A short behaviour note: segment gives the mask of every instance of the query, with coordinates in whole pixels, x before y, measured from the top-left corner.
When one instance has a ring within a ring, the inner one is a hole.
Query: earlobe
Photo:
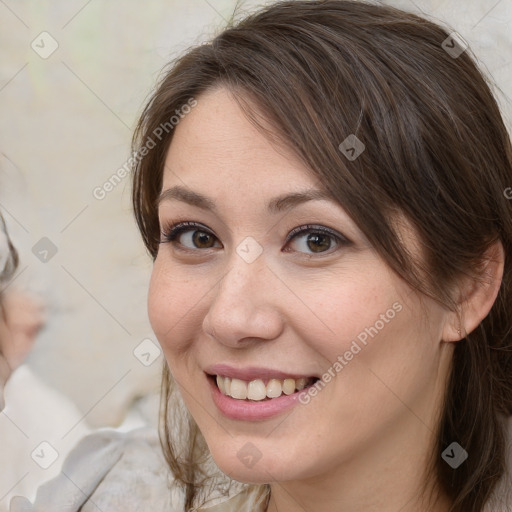
[[[459,308],[456,310],[458,311],[450,312],[448,316],[443,329],[442,340],[444,342],[456,342],[461,340],[465,338],[468,333],[465,327],[463,311]]]
[[[453,312],[447,320],[443,330],[443,341],[450,342],[460,341],[475,329],[486,317],[494,304],[500,288],[503,276],[505,255],[502,243],[498,240],[491,245],[484,255],[479,271],[479,275],[473,278],[466,278],[462,286],[457,311]]]

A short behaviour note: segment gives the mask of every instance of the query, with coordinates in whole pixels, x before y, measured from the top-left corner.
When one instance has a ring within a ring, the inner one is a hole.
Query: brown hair
[[[497,240],[502,242],[506,255],[504,273],[498,297],[485,321],[456,345],[431,468],[441,488],[454,501],[450,512],[480,512],[506,469],[504,419],[512,414],[512,315],[512,206],[502,193],[512,182],[512,146],[497,103],[468,49],[456,58],[442,47],[451,32],[421,17],[394,8],[344,0],[306,1],[281,1],[225,28],[217,37],[184,53],[164,76],[142,114],[132,144],[139,157],[135,159],[133,198],[136,219],[147,249],[156,258],[160,236],[156,199],[161,191],[163,165],[174,130],[168,130],[150,151],[141,152],[161,126],[191,99],[216,86],[229,88],[250,120],[271,137],[275,135],[301,157],[321,184],[351,216],[389,266],[412,286],[455,311],[452,285],[466,274],[478,278],[484,252]],[[198,462],[205,459],[206,445],[192,418],[185,418],[185,432],[174,433],[171,423],[177,417],[171,409],[172,381],[166,365],[163,377],[162,443],[173,474],[186,488],[186,509],[191,506],[207,479]],[[390,220],[400,211],[417,231],[426,256],[423,267],[408,254]],[[440,453],[455,440],[471,455],[456,471],[443,461]],[[367,146],[358,159],[348,160],[338,147],[352,133]],[[272,134],[263,127],[262,119],[272,126]],[[176,442],[176,434],[187,446]]]

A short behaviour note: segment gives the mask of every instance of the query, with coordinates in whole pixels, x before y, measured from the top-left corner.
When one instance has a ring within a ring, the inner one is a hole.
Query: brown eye
[[[210,248],[214,246],[215,242],[215,237],[208,233],[201,231],[195,230],[197,231],[190,231],[193,233],[191,238],[193,243],[195,247],[200,248]]]
[[[332,249],[337,247],[350,245],[351,242],[347,239],[329,228],[322,226],[307,225],[296,228],[288,235],[287,244],[294,251],[307,254],[319,254],[328,252]]]
[[[184,222],[173,226],[162,232],[163,240],[161,243],[171,243],[177,246],[182,246],[187,249],[208,249],[216,247],[222,247],[216,236],[201,226],[197,224],[189,222]]]
[[[306,253],[322,253],[327,251],[336,244],[331,235],[320,233],[305,232],[300,235],[293,238],[290,244],[295,251]]]
[[[309,249],[313,252],[322,252],[327,250],[331,248],[331,237],[327,235],[321,234],[309,234],[307,238],[307,245]]]

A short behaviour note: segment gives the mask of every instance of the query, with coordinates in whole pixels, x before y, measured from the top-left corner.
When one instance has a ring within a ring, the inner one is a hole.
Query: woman
[[[19,260],[17,252],[11,240],[3,217],[0,213],[0,411],[4,410],[4,386],[14,370],[20,365],[33,346],[37,333],[41,329],[44,320],[43,307],[40,299],[11,285],[11,281],[17,268]]]
[[[162,446],[173,477],[172,489],[181,493],[174,510],[333,511],[398,511],[473,512],[507,510],[511,480],[506,466],[507,428],[512,412],[511,278],[512,209],[503,192],[512,183],[512,148],[500,112],[487,84],[461,40],[431,22],[392,8],[342,0],[279,2],[228,28],[211,42],[189,50],[162,79],[142,115],[135,136],[134,210],[142,237],[154,261],[148,304],[151,323],[167,360],[163,377]]]

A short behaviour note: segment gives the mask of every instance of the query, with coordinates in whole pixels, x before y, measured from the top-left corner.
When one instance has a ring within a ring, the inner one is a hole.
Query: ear
[[[479,277],[472,278],[465,277],[459,289],[458,311],[450,313],[444,326],[442,340],[450,342],[458,341],[464,338],[480,324],[490,311],[497,297],[502,281],[504,267],[505,255],[502,243],[498,240],[491,245],[483,256]]]

